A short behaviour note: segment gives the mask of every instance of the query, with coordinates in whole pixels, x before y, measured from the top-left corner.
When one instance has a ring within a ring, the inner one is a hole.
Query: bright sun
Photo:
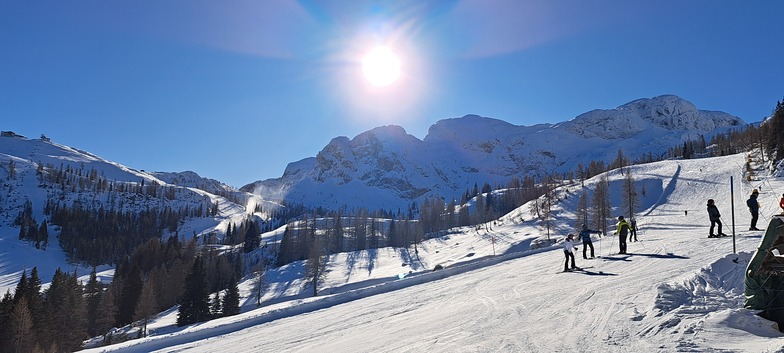
[[[388,86],[398,79],[400,75],[400,61],[396,55],[387,47],[379,46],[370,51],[362,60],[364,74],[369,83],[378,87]]]

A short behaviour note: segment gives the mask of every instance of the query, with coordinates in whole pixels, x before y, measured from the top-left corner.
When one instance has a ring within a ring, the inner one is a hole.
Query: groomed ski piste
[[[268,273],[268,289],[259,308],[251,295],[253,280],[243,282],[243,312],[239,315],[177,328],[175,307],[150,323],[151,336],[85,351],[96,352],[554,352],[784,352],[784,335],[770,322],[743,308],[744,271],[764,232],[749,230],[750,215],[744,203],[753,188],[760,189],[761,216],[757,227],[764,229],[772,216],[781,212],[777,204],[784,191],[784,179],[757,175],[746,181],[746,154],[723,157],[661,162],[631,167],[640,197],[638,242],[628,242],[628,255],[619,255],[616,236],[594,236],[597,259],[582,260],[582,245],[577,253],[577,265],[591,270],[561,274],[564,258],[560,242],[567,233],[575,233],[575,209],[582,189],[578,184],[559,190],[561,203],[556,206],[549,237],[556,243],[549,246],[543,222],[534,220],[527,205],[478,230],[474,226],[425,242],[417,250],[384,249],[331,256],[328,278],[319,297],[309,297],[310,290],[298,278],[302,266],[298,262]],[[723,233],[733,235],[730,177],[734,177],[734,237],[707,238],[709,225],[705,201],[715,199],[724,223]],[[609,173],[613,212],[618,216],[623,176],[618,170]],[[592,191],[598,177],[585,182],[585,188]],[[441,264],[443,270],[431,270]]]

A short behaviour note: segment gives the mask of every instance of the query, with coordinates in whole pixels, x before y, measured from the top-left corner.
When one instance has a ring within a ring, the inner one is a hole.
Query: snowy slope
[[[80,274],[88,274],[91,269],[68,263],[56,239],[57,228],[49,224],[50,244],[44,249],[36,249],[31,243],[19,240],[19,227],[13,225],[13,221],[22,209],[25,202],[30,201],[33,207],[33,218],[38,222],[44,220],[44,208],[46,201],[54,195],[56,200],[68,204],[78,202],[88,207],[137,211],[152,208],[170,207],[174,209],[185,206],[193,208],[218,204],[218,213],[215,217],[187,218],[177,231],[183,237],[199,236],[214,232],[222,234],[230,222],[240,223],[246,215],[245,204],[257,204],[261,202],[258,197],[234,190],[225,190],[224,195],[245,201],[240,205],[224,197],[196,188],[197,181],[207,181],[196,174],[150,173],[133,169],[99,157],[85,151],[44,140],[2,136],[0,140],[0,220],[0,294],[15,287],[23,271],[38,267],[40,277],[45,282],[49,281],[58,267],[68,271],[76,270]],[[70,168],[82,177],[92,173],[99,178],[118,184],[123,183],[130,185],[150,185],[154,183],[172,189],[173,199],[161,196],[140,195],[100,192],[54,187],[44,182],[38,170],[43,165],[58,170],[65,170]],[[211,187],[217,192],[226,186],[216,182]],[[98,270],[109,270],[106,265]],[[238,194],[248,195],[239,198]]]
[[[531,246],[547,238],[542,225],[532,219],[525,206],[482,229],[469,228],[422,244],[412,262],[412,251],[385,249],[332,256],[326,295],[310,299],[297,276],[301,264],[291,264],[269,275],[270,283],[263,307],[255,308],[255,299],[249,296],[250,282],[243,283],[245,304],[241,315],[181,328],[174,327],[176,309],[164,314],[153,325],[154,336],[89,351],[146,352],[213,352],[224,351],[261,352],[649,352],[696,351],[765,352],[782,351],[784,335],[774,329],[774,324],[743,308],[743,272],[763,233],[746,231],[750,217],[743,204],[752,187],[760,189],[761,225],[780,212],[777,204],[784,186],[783,178],[756,179],[747,184],[742,167],[745,155],[705,159],[661,162],[632,167],[639,189],[645,185],[638,214],[641,242],[629,242],[629,255],[618,255],[615,236],[594,237],[598,259],[576,261],[586,272],[562,273],[563,255],[559,244],[531,250]],[[553,239],[560,241],[565,233],[573,231],[579,185],[559,190],[565,201],[556,206]],[[737,237],[707,239],[708,225],[704,201],[714,198],[725,222],[724,232]],[[612,205],[619,205],[621,174],[610,172]],[[730,207],[730,176],[734,177],[735,228]],[[445,270],[430,271],[437,263],[445,266]],[[591,191],[596,178],[585,183]],[[733,255],[733,241],[738,253]]]
[[[745,124],[741,119],[726,113],[699,110],[691,103],[677,96],[668,95],[633,101],[614,109],[590,111],[564,123],[552,125],[518,126],[499,120],[474,115],[442,120],[433,125],[424,139],[419,140],[398,126],[384,126],[362,133],[351,139],[344,137],[335,138],[314,157],[290,164],[282,177],[245,185],[242,190],[255,193],[266,199],[284,199],[290,202],[330,208],[349,207],[366,207],[370,209],[397,209],[428,196],[460,199],[460,195],[475,184],[505,185],[514,176],[520,177],[522,172],[534,176],[560,172],[574,171],[579,163],[587,166],[591,159],[610,163],[621,149],[627,157],[635,159],[650,153],[657,157],[670,148],[704,136],[708,140],[712,134]]]

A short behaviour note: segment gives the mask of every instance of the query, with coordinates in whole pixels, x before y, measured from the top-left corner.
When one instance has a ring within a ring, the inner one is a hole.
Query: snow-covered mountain
[[[51,223],[51,215],[45,217],[45,208],[54,204],[61,207],[71,207],[76,204],[97,214],[99,210],[136,213],[141,211],[158,210],[162,212],[190,210],[189,214],[197,214],[200,209],[203,216],[182,214],[174,234],[186,237],[199,236],[214,233],[222,235],[229,223],[240,223],[246,216],[246,204],[258,197],[237,191],[219,182],[203,178],[194,173],[151,173],[127,167],[81,150],[53,142],[46,138],[30,139],[5,131],[0,138],[0,292],[14,287],[23,271],[37,266],[43,278],[49,279],[57,267],[77,269],[79,273],[89,273],[89,268],[67,263],[65,254],[57,242],[59,227]],[[38,249],[28,240],[20,240],[19,216],[27,206],[31,208],[30,217],[39,224],[48,219],[49,245]],[[216,210],[213,215],[207,214],[211,207]]]
[[[727,113],[699,110],[692,103],[671,94],[647,99],[639,99],[614,109],[589,111],[565,123],[518,126],[500,120],[473,115],[437,121],[422,141],[398,126],[382,126],[350,138],[336,137],[315,156],[291,163],[280,178],[254,182],[241,188],[267,199],[279,199],[307,205],[337,208],[341,206],[395,209],[428,196],[456,198],[476,183],[505,184],[514,176],[537,175],[574,170],[579,163],[587,164],[591,160],[610,162],[621,149],[627,157],[636,158],[649,153],[658,156],[669,148],[711,134],[744,124],[743,120]]]
[[[148,173],[159,179],[169,184],[170,184],[199,189],[203,190],[216,195],[222,195],[238,191],[234,187],[217,180],[203,177],[192,171],[185,171],[183,172],[152,172]]]

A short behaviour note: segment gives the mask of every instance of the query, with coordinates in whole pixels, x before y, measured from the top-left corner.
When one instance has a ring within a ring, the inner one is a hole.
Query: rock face
[[[649,153],[659,154],[686,141],[744,124],[741,119],[726,113],[699,110],[691,103],[676,96],[668,95],[647,99],[639,99],[614,109],[590,111],[564,123],[518,126],[500,120],[473,115],[439,121],[431,126],[426,137],[421,141],[398,126],[384,126],[362,133],[351,139],[344,137],[334,138],[317,156],[289,164],[282,177],[256,182],[241,188],[266,198],[326,207],[359,207],[397,209],[428,196],[438,196],[458,199],[465,190],[486,182],[492,185],[504,184],[514,176],[530,175],[539,176],[547,173],[574,170],[579,163],[587,165],[590,160],[611,161],[617,154],[619,149],[632,158]]]
[[[674,95],[667,95],[648,99],[639,99],[611,110],[596,110],[585,113],[564,124],[565,129],[584,137],[599,137],[605,139],[619,139],[630,138],[650,128],[659,128],[672,131],[687,131],[707,133],[719,128],[740,125],[744,123],[741,119],[723,112],[704,111],[698,110],[692,103]]]

